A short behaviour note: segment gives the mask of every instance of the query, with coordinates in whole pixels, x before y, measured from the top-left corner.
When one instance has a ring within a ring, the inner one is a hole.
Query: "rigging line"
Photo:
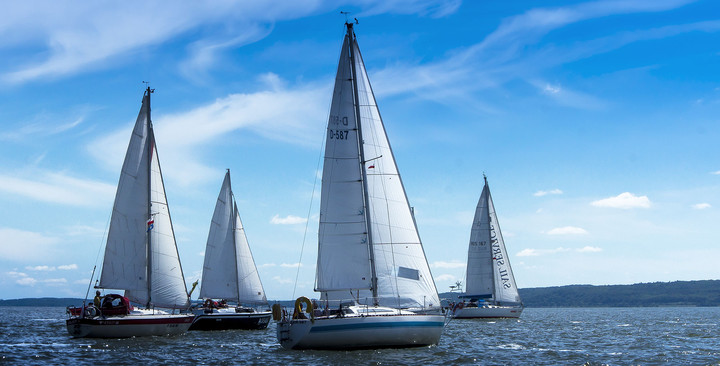
[[[319,166],[324,154],[324,148],[327,132],[326,128],[323,132],[323,137],[321,140],[320,152],[316,166],[315,175],[311,197],[310,204],[308,210],[305,228],[303,238],[298,264],[295,281],[293,289],[293,293],[292,298],[295,298],[295,293],[297,286],[304,248],[306,241],[307,234],[310,221],[310,217],[313,205],[314,197],[314,193],[316,188],[318,177]],[[330,111],[328,111],[329,116]]]

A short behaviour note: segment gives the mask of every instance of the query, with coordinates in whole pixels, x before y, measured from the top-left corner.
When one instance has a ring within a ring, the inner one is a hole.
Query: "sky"
[[[343,34],[346,11],[360,22],[354,28],[438,290],[442,293],[464,278],[470,227],[486,173],[518,288],[586,284],[601,285],[664,281],[720,279],[720,153],[720,3],[714,0],[500,1],[417,0],[175,1],[169,9],[164,2],[129,2],[45,1],[5,3],[0,24],[0,298],[84,297],[95,265],[97,277],[120,169],[147,80],[155,90],[152,107],[157,146],[183,270],[188,285],[200,277],[211,216],[226,169],[230,169],[239,210],[268,300],[282,300],[313,295],[316,256],[322,147]]]

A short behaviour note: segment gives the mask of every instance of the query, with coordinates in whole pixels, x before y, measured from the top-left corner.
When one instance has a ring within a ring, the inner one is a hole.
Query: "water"
[[[720,365],[720,308],[631,308],[525,309],[520,320],[453,320],[447,326],[438,346],[420,348],[349,351],[291,351],[282,349],[275,340],[275,324],[262,331],[238,331],[190,332],[176,337],[148,337],[132,339],[73,339],[68,336],[65,326],[65,309],[52,307],[0,307],[0,364],[90,364],[94,365],[117,364],[198,364],[227,365],[231,364],[284,365],[452,365],[461,364],[506,365],[528,364],[537,365],[654,365],[658,364],[681,365]]]

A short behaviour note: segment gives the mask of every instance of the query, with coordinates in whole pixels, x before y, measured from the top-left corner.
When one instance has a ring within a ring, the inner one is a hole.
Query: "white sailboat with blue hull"
[[[465,294],[460,297],[468,300],[454,304],[452,314],[453,318],[517,318],[521,315],[523,308],[507,253],[503,237],[499,225],[486,177],[484,177],[484,187],[477,205],[469,243]]]
[[[444,316],[440,314],[440,303],[414,220],[362,59],[351,23],[346,23],[347,29],[339,61],[327,130],[322,182],[318,254],[315,291],[320,292],[320,307],[303,296],[297,300],[293,317],[283,316],[277,305],[273,312],[277,321],[277,337],[282,347],[292,349],[340,349],[427,346],[437,344],[444,328]],[[303,302],[307,310],[302,311]]]

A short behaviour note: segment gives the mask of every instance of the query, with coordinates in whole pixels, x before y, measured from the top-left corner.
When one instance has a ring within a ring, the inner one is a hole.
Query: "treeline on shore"
[[[720,280],[701,280],[699,281],[682,281],[643,283],[628,285],[606,285],[602,286],[588,285],[572,285],[552,287],[526,288],[518,289],[525,307],[637,307],[680,306],[720,306]],[[45,298],[31,298],[0,300],[0,306],[19,306],[64,307],[72,305],[79,306],[83,300],[75,298]],[[457,301],[459,293],[455,292],[440,293],[441,299],[446,299],[450,301]],[[278,302],[292,304],[292,300],[269,302],[273,303]]]
[[[682,281],[643,283],[628,285],[572,285],[552,287],[526,288],[519,289],[519,293],[524,305],[528,307],[647,307],[670,306],[720,306],[720,280],[701,280],[699,281]],[[442,293],[441,298],[457,301],[459,293]]]

